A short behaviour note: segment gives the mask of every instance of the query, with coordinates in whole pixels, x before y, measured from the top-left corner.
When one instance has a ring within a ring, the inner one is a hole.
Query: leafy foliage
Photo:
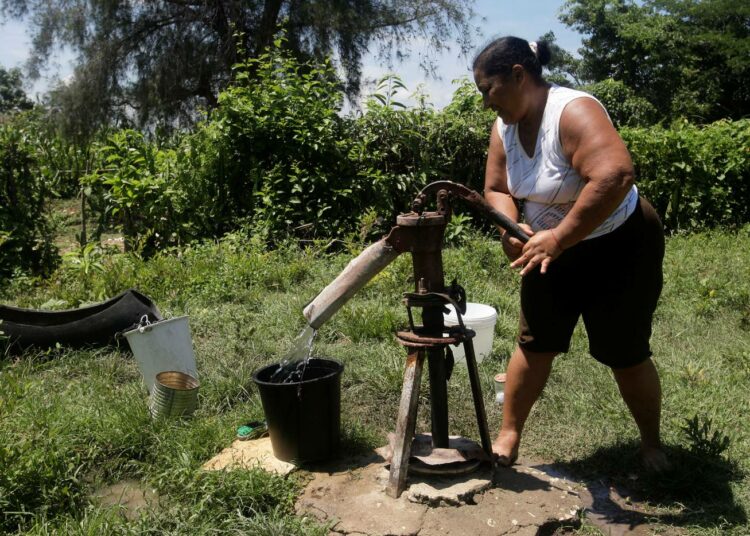
[[[39,273],[48,273],[58,262],[57,251],[52,242],[54,225],[48,212],[48,201],[51,194],[49,186],[42,176],[37,173],[37,162],[31,135],[26,125],[19,121],[0,125],[0,278],[7,276],[17,269]]]
[[[183,139],[178,149],[180,164],[177,180],[187,197],[185,209],[195,224],[192,230],[200,236],[219,235],[236,228],[239,221],[251,222],[268,236],[305,229],[310,236],[327,229],[344,228],[350,225],[358,210],[362,184],[358,183],[346,158],[348,139],[344,136],[345,120],[338,115],[342,100],[342,91],[331,63],[316,64],[296,61],[283,47],[280,39],[273,50],[236,66],[236,83],[220,95],[218,108],[210,119],[200,124],[195,133]]]
[[[616,127],[636,127],[653,125],[658,117],[657,110],[648,100],[635,94],[635,92],[623,83],[612,79],[608,79],[580,88],[595,96],[603,104]]]
[[[6,69],[0,66],[0,115],[31,109],[33,106],[33,102],[29,100],[23,89],[21,71],[18,69]]]
[[[561,19],[565,24],[585,35],[580,74],[584,81],[599,82],[612,78],[623,83],[639,97],[652,103],[665,120],[684,117],[694,121],[709,122],[722,118],[740,119],[750,114],[750,3],[721,0],[648,0],[641,2],[630,0],[568,0],[563,7]]]
[[[724,453],[729,447],[731,442],[730,438],[719,430],[716,429],[711,419],[704,416],[695,415],[691,418],[686,420],[682,429],[690,442],[690,448],[693,453],[702,457],[717,457]]]
[[[6,129],[7,146],[22,133],[27,160],[14,163],[38,189],[36,201],[39,206],[57,190],[69,193],[82,186],[89,208],[100,222],[94,236],[112,224],[122,229],[128,248],[150,256],[157,250],[203,238],[215,238],[244,227],[269,244],[291,236],[309,243],[317,238],[374,238],[388,229],[398,213],[408,210],[413,195],[429,181],[446,178],[482,191],[488,133],[495,117],[482,109],[479,96],[469,80],[460,79],[452,101],[444,110],[436,111],[422,94],[416,107],[404,108],[399,101],[405,84],[393,75],[383,80],[361,115],[341,116],[344,89],[331,62],[306,62],[294,58],[280,38],[268,52],[235,66],[235,83],[220,95],[217,108],[190,132],[165,139],[126,129],[111,132],[100,141],[80,149],[45,136],[52,131],[41,129],[33,136],[34,120],[13,131]],[[633,156],[640,190],[651,199],[670,231],[693,230],[721,225],[738,226],[750,221],[750,187],[745,179],[750,165],[746,148],[750,142],[749,121],[722,121],[702,127],[679,121],[670,128],[633,126],[650,122],[654,110],[622,83],[609,80],[590,87],[610,109]],[[50,224],[43,218],[36,218],[42,229],[30,243],[51,263]],[[3,248],[11,247],[11,222],[21,221],[7,207],[0,238]],[[5,273],[34,257],[15,251],[14,257],[5,255]],[[452,227],[458,243],[472,216],[462,213]],[[78,188],[58,172],[63,165],[74,175],[85,174]],[[471,225],[481,225],[482,218],[471,218]],[[85,244],[82,239],[80,257],[85,260]]]
[[[280,39],[272,51],[236,66],[236,82],[220,95],[218,108],[191,133],[164,144],[127,130],[113,134],[95,150],[99,168],[85,183],[91,188],[92,204],[101,203],[99,211],[121,224],[130,244],[148,253],[157,248],[205,237],[217,237],[246,224],[267,242],[291,236],[306,240],[331,236],[376,235],[386,230],[399,212],[407,211],[413,194],[430,181],[447,178],[482,191],[488,132],[495,117],[481,108],[476,90],[467,79],[460,80],[451,105],[438,112],[424,99],[417,107],[403,108],[398,101],[404,84],[394,75],[382,80],[379,89],[369,100],[365,113],[351,118],[339,114],[344,92],[330,63],[298,62],[284,48]],[[680,121],[668,129],[660,126],[636,128],[653,120],[653,108],[623,84],[609,80],[591,88],[609,108],[617,124],[633,155],[640,190],[651,199],[670,230],[692,230],[721,225],[740,225],[750,220],[750,189],[744,179],[748,172],[748,121],[720,122],[702,128]]]
[[[175,193],[170,183],[172,169],[174,165],[174,154],[167,150],[161,150],[155,145],[147,142],[142,134],[131,130],[121,130],[111,135],[106,142],[99,144],[96,148],[102,167],[82,178],[82,183],[89,195],[102,195],[105,208],[105,216],[111,216],[122,225],[126,249],[133,249],[133,240],[142,242],[137,249],[164,247],[174,235],[170,231],[172,223],[171,212],[171,198]]]
[[[472,83],[465,79],[460,79],[452,101],[443,111],[436,111],[427,105],[406,109],[396,109],[392,106],[370,106],[365,114],[352,123],[352,138],[356,140],[350,158],[356,162],[360,173],[369,177],[375,189],[375,195],[369,203],[380,215],[393,221],[397,213],[407,210],[413,194],[429,182],[440,179],[450,179],[480,190],[483,188],[483,177],[489,129],[494,118],[490,112],[481,110],[481,101]]]
[[[191,133],[173,141],[171,147],[152,142],[132,131],[120,131],[94,147],[99,168],[84,181],[99,212],[121,225],[131,245],[149,246],[145,250],[203,237],[218,237],[247,223],[268,241],[291,235],[307,240],[356,232],[369,210],[375,220],[392,221],[397,213],[407,209],[411,196],[428,182],[445,176],[480,189],[491,114],[478,108],[476,92],[467,80],[462,80],[451,105],[439,113],[426,104],[412,109],[399,108],[395,96],[400,82],[391,78],[371,100],[367,113],[358,117],[342,117],[339,113],[344,93],[331,63],[300,62],[294,59],[279,40],[271,51],[235,66],[235,83],[220,95],[217,109]]]
[[[701,127],[678,121],[668,129],[658,126],[642,129],[623,128],[621,133],[633,157],[639,188],[650,199],[670,230],[691,230],[719,226],[737,226],[750,221],[750,183],[746,180],[750,173],[750,153],[746,150],[750,145],[750,120],[732,121],[721,121]]]

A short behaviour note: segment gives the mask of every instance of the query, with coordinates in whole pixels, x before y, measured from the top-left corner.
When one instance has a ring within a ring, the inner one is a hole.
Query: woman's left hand
[[[511,263],[511,268],[521,268],[520,275],[524,276],[540,264],[541,274],[545,274],[550,263],[554,260],[559,257],[563,250],[553,231],[549,230],[544,230],[534,234],[524,246],[521,255],[515,261]]]

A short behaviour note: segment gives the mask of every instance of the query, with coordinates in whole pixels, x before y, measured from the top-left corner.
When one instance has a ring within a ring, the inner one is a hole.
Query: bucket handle
[[[148,316],[149,315],[143,315],[140,320],[137,326],[139,333],[143,333],[147,331],[151,331],[152,322],[150,320]]]

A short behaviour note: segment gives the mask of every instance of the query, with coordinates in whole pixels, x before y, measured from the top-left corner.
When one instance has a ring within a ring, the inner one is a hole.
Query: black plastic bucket
[[[338,454],[340,439],[340,393],[341,375],[345,366],[338,361],[319,358],[311,358],[305,367],[301,381],[290,383],[273,383],[269,381],[281,365],[273,364],[254,372],[253,379],[259,390],[275,457],[281,460],[299,464],[330,459]]]

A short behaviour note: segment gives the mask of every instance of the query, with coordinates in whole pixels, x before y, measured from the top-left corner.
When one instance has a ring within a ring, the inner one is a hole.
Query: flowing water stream
[[[270,381],[274,383],[294,383],[302,381],[306,367],[311,356],[313,343],[317,330],[308,324],[298,335],[295,339],[291,349],[280,362],[280,366],[271,376]]]

